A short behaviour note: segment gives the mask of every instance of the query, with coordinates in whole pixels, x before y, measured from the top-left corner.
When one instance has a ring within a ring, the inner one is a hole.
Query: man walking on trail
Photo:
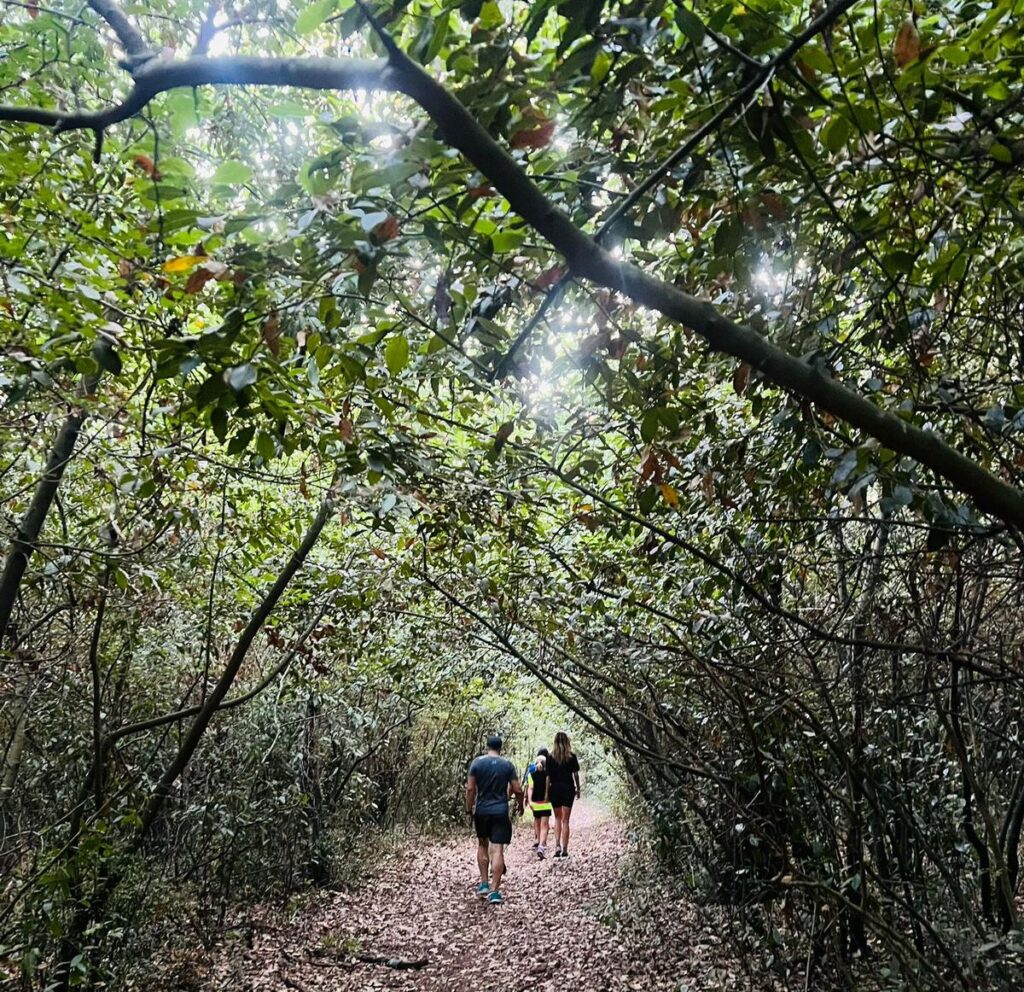
[[[466,790],[466,809],[472,815],[477,838],[477,859],[480,875],[477,896],[493,904],[500,904],[503,900],[500,885],[505,870],[504,847],[512,841],[512,827],[509,812],[509,792],[515,797],[517,816],[523,813],[523,790],[514,765],[500,754],[503,742],[499,735],[488,737],[486,753],[476,758],[469,768]]]

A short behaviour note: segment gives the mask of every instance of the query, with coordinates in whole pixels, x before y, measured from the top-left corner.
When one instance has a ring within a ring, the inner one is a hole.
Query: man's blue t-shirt
[[[509,810],[508,795],[509,784],[518,778],[515,767],[508,759],[498,756],[485,754],[476,758],[470,766],[469,775],[475,778],[477,786],[477,796],[475,812],[482,815],[498,815],[507,814]]]

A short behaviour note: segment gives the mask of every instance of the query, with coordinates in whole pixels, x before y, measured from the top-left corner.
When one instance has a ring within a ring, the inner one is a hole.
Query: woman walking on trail
[[[527,804],[533,812],[536,841],[534,846],[539,858],[544,859],[546,855],[546,844],[549,831],[552,808],[550,800],[550,782],[546,767],[546,762],[548,755],[547,749],[541,747],[533,764],[531,764],[527,782]]]
[[[563,858],[568,856],[568,846],[570,835],[570,818],[574,800],[580,797],[579,762],[572,750],[570,738],[563,732],[558,732],[546,766],[549,783],[549,793],[555,819],[556,847],[555,858]]]

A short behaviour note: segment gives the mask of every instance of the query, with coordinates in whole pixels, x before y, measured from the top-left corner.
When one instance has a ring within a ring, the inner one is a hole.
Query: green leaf
[[[368,192],[375,189],[386,189],[390,195],[398,187],[421,169],[421,164],[414,162],[401,162],[379,169],[365,172],[357,170],[352,173],[351,188],[354,192]]]
[[[225,378],[221,375],[210,375],[197,389],[194,402],[197,408],[202,409],[214,402],[225,390]]]
[[[895,503],[901,506],[909,506],[913,501],[913,492],[909,487],[902,485],[896,485],[893,489],[892,497]]]
[[[255,428],[250,425],[238,431],[232,438],[227,447],[227,452],[232,455],[240,453],[245,450],[251,441],[255,432]]]
[[[227,160],[218,167],[211,179],[211,184],[228,185],[242,185],[251,179],[253,171],[249,166],[238,160]]]
[[[433,33],[430,43],[425,52],[423,58],[423,63],[428,64],[437,57],[448,35],[449,23],[449,12],[445,9],[435,21]]]
[[[216,407],[211,410],[210,417],[210,423],[215,435],[219,441],[223,442],[226,438],[228,427],[228,419],[226,411],[220,407]]]
[[[661,494],[658,486],[650,485],[641,492],[638,497],[638,504],[641,511],[645,515],[651,512],[657,503]]]
[[[504,18],[497,2],[493,0],[488,0],[481,7],[478,19],[479,27],[485,30],[492,30],[500,27],[504,25]]]
[[[106,337],[100,337],[95,342],[92,349],[93,357],[102,369],[116,376],[122,372],[123,366],[122,360],[111,342]]]
[[[714,249],[717,254],[723,256],[732,256],[741,243],[744,232],[744,226],[742,220],[737,216],[733,216],[724,221],[717,229],[714,240]]]
[[[257,372],[254,366],[250,363],[246,363],[230,368],[224,374],[225,382],[236,392],[240,392],[245,388],[254,384],[257,380]]]
[[[702,45],[706,34],[704,24],[694,12],[678,3],[675,6],[675,17],[676,23],[682,32],[691,43],[698,47]]]
[[[390,374],[396,376],[404,369],[409,360],[409,345],[407,339],[402,335],[397,335],[390,338],[385,349],[385,361]]]
[[[377,277],[377,272],[376,267],[371,265],[365,268],[359,273],[357,281],[357,286],[360,293],[364,298],[368,298]]]
[[[647,410],[642,419],[640,430],[642,440],[648,444],[654,440],[658,432],[660,421],[660,415],[658,409]]]
[[[989,153],[994,160],[1004,164],[1013,164],[1013,154],[1010,148],[999,142],[994,142],[989,149]]]
[[[525,236],[524,232],[516,231],[501,231],[493,233],[490,238],[494,252],[498,254],[503,254],[508,252],[517,250],[523,243]]]
[[[844,147],[852,131],[851,126],[846,118],[836,114],[825,124],[820,133],[821,141],[829,151],[835,153]]]
[[[804,467],[809,469],[814,467],[820,459],[822,452],[822,448],[816,440],[811,439],[806,442],[801,452],[801,461]]]
[[[295,32],[300,35],[307,35],[319,28],[335,9],[335,0],[316,0],[318,1],[305,8],[298,15],[295,22]]]
[[[276,446],[273,438],[266,432],[260,431],[258,436],[256,445],[259,455],[263,458],[265,462],[270,462],[276,456]]]

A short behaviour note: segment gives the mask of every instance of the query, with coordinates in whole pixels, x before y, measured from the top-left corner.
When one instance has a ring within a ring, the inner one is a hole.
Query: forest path
[[[700,927],[694,907],[685,902],[652,900],[652,913],[631,911],[627,922],[612,910],[628,883],[629,845],[620,826],[601,809],[581,802],[573,813],[569,859],[539,859],[532,849],[532,817],[517,821],[513,843],[506,851],[505,903],[495,907],[476,898],[475,843],[468,830],[464,837],[406,845],[359,890],[327,894],[326,902],[301,913],[288,927],[259,936],[250,950],[229,947],[209,978],[207,990],[293,989],[297,992],[353,992],[371,990],[498,992],[616,992],[620,990],[718,990],[751,988],[725,954],[718,935],[706,921]],[[638,895],[636,885],[628,895],[631,905]],[[420,968],[393,967],[426,961]]]

